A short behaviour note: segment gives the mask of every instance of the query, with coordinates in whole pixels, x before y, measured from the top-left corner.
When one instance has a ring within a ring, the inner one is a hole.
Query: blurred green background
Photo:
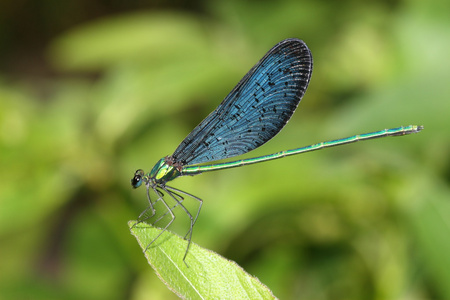
[[[281,299],[450,299],[450,136],[450,33],[450,1],[391,0],[374,2],[340,1],[172,1],[29,1],[1,1],[0,11],[0,299],[176,299],[148,265],[127,226],[147,205],[145,189],[132,190],[129,181],[138,167],[148,171],[160,157],[171,154],[186,135],[227,95],[238,81],[273,45],[287,37],[299,37],[307,43],[314,56],[314,69],[310,87],[289,124],[275,139],[245,157],[252,157],[364,132],[412,124],[426,126],[420,134],[359,143],[251,166],[178,179],[170,184],[205,199],[203,209],[194,231],[193,241],[235,261],[262,281]]]

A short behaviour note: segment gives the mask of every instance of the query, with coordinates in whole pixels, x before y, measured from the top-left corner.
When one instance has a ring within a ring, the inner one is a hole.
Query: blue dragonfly
[[[221,163],[204,164],[244,154],[262,145],[274,137],[286,124],[294,113],[308,86],[312,74],[313,62],[311,52],[303,41],[295,38],[290,38],[280,42],[267,52],[264,56],[240,81],[216,109],[207,116],[180,144],[172,155],[161,158],[147,174],[139,168],[131,180],[132,187],[137,188],[143,184],[146,186],[149,206],[140,215],[136,224],[147,221],[156,215],[155,203],[161,201],[167,211],[151,224],[155,224],[169,213],[171,219],[159,234],[146,248],[144,253],[153,243],[175,220],[174,208],[180,206],[190,218],[190,227],[184,238],[189,241],[183,258],[185,260],[192,237],[192,231],[200,212],[203,201],[198,197],[166,184],[180,176],[200,174],[213,171],[239,167],[344,144],[390,136],[401,136],[421,131],[423,126],[413,125],[382,130],[319,143],[303,147],[262,156]],[[182,203],[187,196],[199,202],[197,213],[193,216]],[[165,199],[165,194],[176,203],[171,207]],[[152,189],[158,198],[152,200],[150,196]]]

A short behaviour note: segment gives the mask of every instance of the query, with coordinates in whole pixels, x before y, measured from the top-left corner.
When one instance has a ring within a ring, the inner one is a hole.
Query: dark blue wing
[[[273,47],[241,80],[237,85],[215,110],[206,117],[180,144],[172,156],[174,161],[186,165],[196,164],[228,158],[246,153],[260,146],[272,138],[283,128],[294,112],[306,90],[312,71],[312,55],[304,42],[298,39],[286,39]]]

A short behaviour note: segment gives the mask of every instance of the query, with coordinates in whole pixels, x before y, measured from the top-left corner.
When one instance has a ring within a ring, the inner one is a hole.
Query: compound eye
[[[131,180],[131,184],[133,188],[138,188],[142,183],[144,174],[143,170],[140,169],[136,171],[134,176]]]

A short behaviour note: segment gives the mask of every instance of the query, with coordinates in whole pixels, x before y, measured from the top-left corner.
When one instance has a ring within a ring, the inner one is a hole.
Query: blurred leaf
[[[433,182],[431,182],[430,176],[419,176],[414,181],[414,188],[407,190],[403,190],[401,195],[404,199],[402,206],[403,207],[410,225],[410,230],[414,233],[416,240],[417,250],[420,254],[425,268],[432,278],[432,285],[438,289],[442,299],[450,299],[450,287],[448,284],[450,281],[450,257],[446,254],[450,253],[450,205],[448,201],[450,192],[448,186],[442,183],[437,179]]]
[[[271,291],[256,278],[247,273],[235,263],[226,259],[215,253],[191,243],[185,264],[182,259],[185,253],[187,241],[168,231],[164,231],[155,243],[145,253],[146,258],[161,280],[174,292],[182,298],[197,299],[275,299]],[[150,243],[162,230],[142,223],[132,228],[136,221],[129,221],[129,225],[132,233],[137,239],[143,250]]]
[[[200,22],[188,14],[176,13],[159,13],[155,14],[145,13],[135,13],[89,23],[63,35],[50,46],[50,58],[57,67],[67,70],[93,70],[115,64],[124,60],[136,60],[151,59],[155,65],[163,65],[173,60],[181,54],[189,53],[190,56],[200,57],[207,47],[203,38]]]

